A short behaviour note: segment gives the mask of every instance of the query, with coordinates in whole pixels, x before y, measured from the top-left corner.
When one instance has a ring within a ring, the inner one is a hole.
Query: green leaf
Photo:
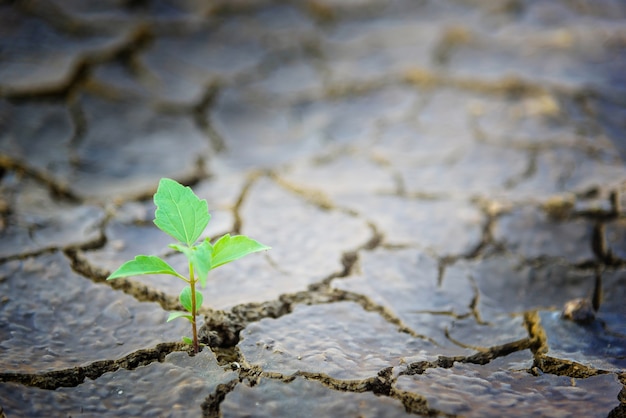
[[[180,252],[185,254],[188,260],[191,261],[191,256],[192,248],[194,247],[189,247],[184,245],[176,244],[169,244],[168,246],[173,249]]]
[[[194,244],[206,227],[210,219],[206,200],[200,200],[189,187],[184,186],[171,179],[162,178],[159,183],[158,189],[154,196],[154,202],[157,207],[154,222],[156,226],[177,240],[190,246]]]
[[[214,249],[209,240],[210,239],[205,239],[202,243],[195,247],[192,255],[193,257],[191,261],[197,273],[198,279],[202,287],[206,287],[206,283],[208,276],[209,271],[213,268],[212,265],[212,261]]]
[[[207,238],[203,242],[192,248],[176,244],[171,244],[168,246],[180,252],[184,253],[188,260],[192,265],[202,286],[205,287],[209,271],[212,269],[212,261],[213,247]]]
[[[189,345],[193,345],[193,340],[191,338],[184,336],[183,338],[182,336],[182,341],[187,344]]]
[[[177,311],[175,312],[171,312],[168,317],[166,322],[169,322],[174,319],[181,318],[185,318],[191,322],[193,322],[193,317],[187,312],[183,312]]]
[[[186,311],[192,312],[191,286],[185,286],[179,295],[179,299],[184,308],[188,310]],[[203,296],[200,292],[196,290],[195,292],[196,304],[196,311],[200,307],[203,301]]]
[[[130,276],[148,274],[170,274],[186,280],[183,276],[176,272],[167,262],[156,256],[151,256],[139,255],[132,260],[125,263],[117,269],[117,270],[107,277],[107,280],[110,280]]]
[[[220,266],[240,258],[251,253],[271,249],[271,248],[260,243],[243,235],[240,235],[231,237],[230,234],[226,234],[219,239],[213,246],[212,268],[214,269]]]

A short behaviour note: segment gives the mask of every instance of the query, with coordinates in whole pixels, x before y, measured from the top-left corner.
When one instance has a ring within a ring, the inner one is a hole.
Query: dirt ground
[[[624,417],[626,408],[626,3],[608,0],[473,0],[145,1],[19,0],[0,3],[0,417],[138,416],[187,417],[302,416],[391,417],[416,416],[473,417],[528,416],[561,417]],[[165,322],[169,311],[178,309],[181,284],[168,276],[144,276],[105,282],[106,275],[137,254],[159,255],[183,271],[187,261],[167,247],[172,239],[154,226],[153,194],[161,177],[175,178],[208,202],[212,219],[204,237],[244,233],[273,248],[212,271],[201,310],[203,352],[191,357],[180,338],[190,333],[187,321]]]

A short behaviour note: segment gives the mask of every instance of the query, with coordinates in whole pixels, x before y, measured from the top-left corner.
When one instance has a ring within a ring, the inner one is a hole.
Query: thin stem
[[[192,326],[193,340],[194,354],[199,354],[199,348],[197,332],[196,319],[197,312],[196,301],[196,297],[195,280],[193,266],[191,262],[189,262],[189,267],[190,277],[189,281],[191,290],[192,318]]]

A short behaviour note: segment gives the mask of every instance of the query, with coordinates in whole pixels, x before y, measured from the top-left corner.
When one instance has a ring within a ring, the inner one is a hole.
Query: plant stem
[[[197,332],[196,319],[197,314],[196,297],[195,280],[193,266],[191,262],[189,262],[190,282],[191,293],[192,315],[192,326],[193,342],[194,354],[199,354],[199,348]]]

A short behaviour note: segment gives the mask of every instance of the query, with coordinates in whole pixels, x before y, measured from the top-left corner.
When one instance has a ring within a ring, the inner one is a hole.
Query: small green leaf
[[[206,239],[192,248],[177,244],[171,244],[168,246],[186,255],[189,262],[193,265],[194,269],[197,274],[197,278],[203,287],[205,287],[209,271],[212,269],[212,261],[213,247],[208,239]]]
[[[171,312],[168,317],[166,322],[169,322],[174,319],[181,318],[185,318],[191,322],[193,322],[193,319],[191,314],[190,316],[188,312],[183,312],[177,311],[175,312]]]
[[[202,287],[206,287],[206,283],[209,271],[212,269],[212,261],[214,249],[209,240],[210,239],[205,239],[202,243],[196,246],[192,254],[193,257],[191,261],[197,273],[198,277],[197,277]]]
[[[226,234],[219,239],[213,246],[213,251],[212,268],[214,269],[222,265],[238,259],[246,255],[256,252],[271,249],[271,248],[260,243],[243,235],[240,235],[231,237],[230,234]]]
[[[192,312],[191,286],[185,286],[179,295],[179,299],[184,308],[191,312]],[[196,304],[196,311],[202,304],[203,300],[203,296],[200,292],[196,290],[195,292]]]
[[[158,189],[154,196],[154,202],[157,207],[154,222],[156,226],[180,242],[192,246],[202,233],[206,227],[210,219],[206,200],[200,200],[189,187],[184,186],[171,179],[162,178],[159,183]]]
[[[191,338],[184,336],[183,338],[182,336],[182,341],[187,344],[189,345],[193,345],[193,340]]]
[[[182,253],[185,254],[189,261],[191,253],[193,247],[189,247],[185,245],[175,244],[169,244],[168,246],[173,249]]]
[[[126,262],[110,275],[106,278],[109,280],[130,276],[148,274],[168,274],[176,276],[180,278],[186,279],[174,270],[167,262],[156,256],[151,256],[139,255],[133,260]]]

